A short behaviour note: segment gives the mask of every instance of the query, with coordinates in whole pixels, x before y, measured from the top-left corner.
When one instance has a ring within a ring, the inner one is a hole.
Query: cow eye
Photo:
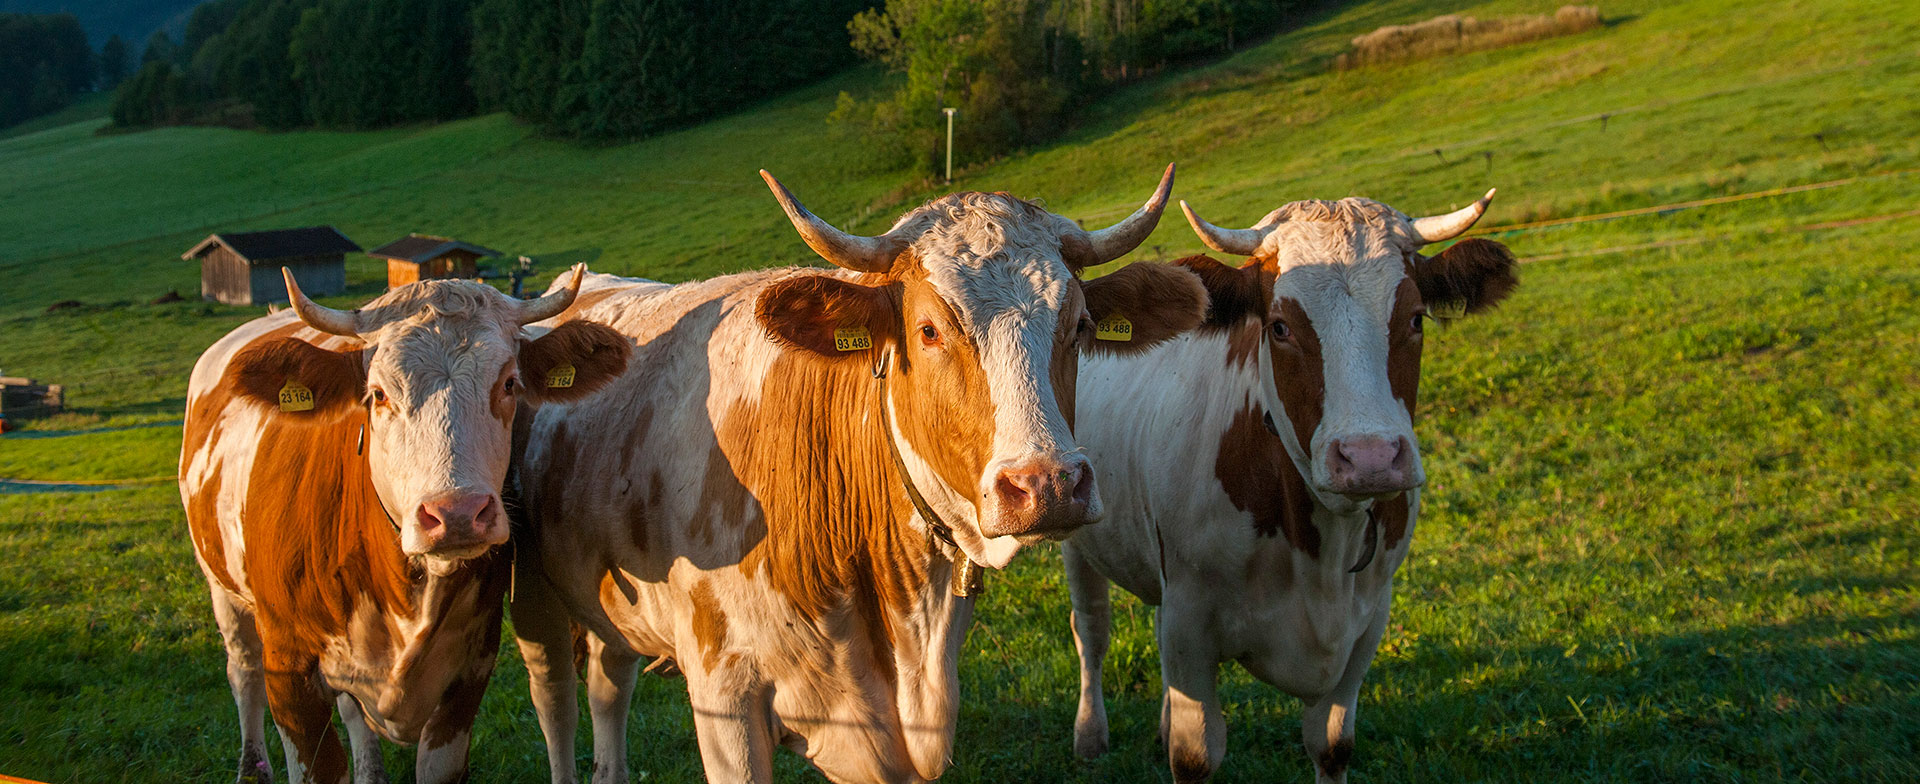
[[[1280,320],[1276,320],[1270,326],[1271,333],[1274,339],[1284,341],[1290,339],[1291,335],[1290,329],[1284,321]]]
[[[371,389],[371,396],[375,404],[382,406],[386,405],[388,401],[387,395],[382,388],[376,386]]]
[[[1076,327],[1076,338],[1083,338],[1094,330],[1095,325],[1090,316],[1084,315],[1080,317]]]
[[[920,327],[920,334],[924,343],[931,345],[939,342],[940,335],[937,329],[931,324],[922,324]]]
[[[1426,312],[1422,311],[1413,316],[1411,324],[1411,330],[1413,334],[1422,334],[1424,330],[1424,323],[1431,318]]]
[[[517,378],[510,376],[504,380],[503,385],[504,392],[509,395],[513,393],[516,387]]]

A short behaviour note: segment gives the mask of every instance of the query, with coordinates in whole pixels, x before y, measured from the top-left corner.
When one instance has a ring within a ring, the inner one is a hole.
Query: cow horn
[[[1469,206],[1444,215],[1417,218],[1412,223],[1413,232],[1422,244],[1429,244],[1455,238],[1470,229],[1485,213],[1497,189],[1489,190],[1484,196]]]
[[[1110,262],[1127,254],[1144,242],[1156,227],[1170,195],[1176,168],[1175,164],[1170,163],[1152,196],[1135,212],[1109,227],[1084,233],[1089,258],[1081,266],[1090,266]]]
[[[310,300],[300,289],[290,269],[283,266],[282,271],[290,303],[301,321],[318,331],[341,336],[356,337],[358,333],[356,326],[358,311],[343,311],[319,305]]]
[[[1227,229],[1216,226],[1200,218],[1183,199],[1180,205],[1188,221],[1196,233],[1207,246],[1219,252],[1242,256],[1252,256],[1256,253],[1268,234],[1272,232],[1272,226],[1265,220],[1251,229]]]
[[[572,278],[565,289],[548,293],[533,300],[520,302],[518,306],[517,323],[523,325],[551,318],[562,314],[572,305],[576,298],[583,279],[585,264],[577,264],[572,267]]]
[[[894,261],[906,248],[907,242],[891,232],[875,237],[850,234],[839,230],[806,209],[783,184],[764,169],[759,172],[794,226],[808,246],[824,259],[837,266],[857,271],[881,273],[890,270]]]

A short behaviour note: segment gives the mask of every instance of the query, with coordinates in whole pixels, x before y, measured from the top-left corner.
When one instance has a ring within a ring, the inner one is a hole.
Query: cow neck
[[[1364,533],[1363,551],[1354,565],[1346,571],[1351,574],[1360,572],[1370,565],[1377,552],[1379,536],[1379,521],[1378,502],[1368,507],[1367,515],[1368,520]],[[1274,437],[1281,437],[1280,432],[1272,417],[1271,411],[1266,411],[1263,417],[1264,426]],[[1293,470],[1298,471],[1297,465]]]
[[[882,430],[892,464],[899,475],[904,493],[926,524],[929,537],[929,548],[947,557],[954,565],[950,589],[954,596],[963,598],[977,595],[984,590],[984,572],[956,543],[950,526],[930,506],[918,489],[901,456],[895,437],[890,411],[887,381],[892,354],[888,351],[881,354],[872,372],[878,388],[877,403]]]

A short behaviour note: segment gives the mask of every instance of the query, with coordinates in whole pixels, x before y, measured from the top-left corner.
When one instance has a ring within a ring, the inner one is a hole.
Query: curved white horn
[[[282,270],[286,288],[292,306],[300,320],[314,329],[331,334],[352,337],[357,337],[356,322],[357,311],[343,311],[322,306],[313,302],[301,291],[290,269],[283,266]]]
[[[890,233],[874,237],[850,234],[842,231],[816,216],[799,203],[790,191],[763,168],[760,173],[794,226],[808,246],[824,259],[840,267],[865,272],[887,272],[908,243]]]
[[[1106,228],[1088,232],[1086,238],[1091,248],[1092,264],[1102,264],[1122,257],[1142,244],[1156,227],[1171,192],[1176,168],[1175,164],[1169,163],[1156,190],[1143,206],[1119,222]]]
[[[577,264],[572,267],[573,277],[565,289],[549,293],[533,300],[520,302],[517,323],[523,325],[557,316],[565,312],[574,303],[582,282],[585,264]]]
[[[1271,226],[1258,225],[1249,229],[1227,229],[1216,226],[1200,218],[1183,199],[1181,207],[1189,223],[1201,240],[1209,247],[1219,252],[1242,256],[1251,256],[1255,254],[1266,237],[1272,230]]]
[[[1417,218],[1412,223],[1413,232],[1424,245],[1454,238],[1462,234],[1472,227],[1484,214],[1497,189],[1489,190],[1483,197],[1467,207],[1444,215]]]

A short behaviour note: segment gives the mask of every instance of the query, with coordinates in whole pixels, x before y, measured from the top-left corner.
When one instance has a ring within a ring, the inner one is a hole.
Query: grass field
[[[1419,426],[1432,483],[1387,640],[1363,691],[1354,781],[1920,781],[1920,420],[1920,214],[1920,15],[1905,1],[1603,3],[1606,27],[1582,35],[1392,67],[1328,73],[1325,64],[1353,34],[1454,10],[1481,15],[1552,12],[1548,2],[1395,0],[1312,15],[1300,28],[1215,65],[1161,76],[1088,107],[1082,126],[1059,143],[968,170],[955,187],[1015,191],[1093,225],[1136,207],[1167,160],[1181,164],[1176,191],[1217,224],[1241,226],[1288,199],[1369,195],[1417,214],[1455,208],[1495,184],[1502,192],[1484,226],[1528,259],[1521,291],[1499,310],[1433,333]],[[255,133],[190,128],[95,136],[97,118],[0,137],[0,371],[70,384],[72,412],[0,438],[0,479],[130,480],[171,474],[178,445],[178,420],[189,366],[201,348],[261,310],[199,303],[144,304],[167,291],[197,292],[197,266],[177,256],[208,232],[332,222],[366,246],[415,230],[450,234],[562,264],[676,280],[809,258],[753,172],[768,167],[827,219],[872,232],[934,192],[874,166],[823,122],[837,91],[873,89],[875,75],[856,72],[697,128],[634,144],[588,150],[538,138],[501,116],[370,133]],[[0,496],[0,772],[51,781],[217,781],[230,777],[238,740],[218,642],[173,487],[166,483],[104,492]],[[1167,777],[1153,737],[1159,687],[1149,607],[1121,598],[1107,678],[1114,751],[1091,764],[1070,755],[1075,673],[1057,552],[1041,548],[992,580],[967,647],[954,781],[1155,781]],[[1230,670],[1226,781],[1309,780],[1293,701]],[[546,767],[517,654],[507,645],[475,735],[476,781],[537,781]],[[700,772],[681,681],[643,677],[630,736],[637,777],[692,781]],[[1825,182],[1833,187],[1638,216],[1505,232],[1500,227]],[[1136,258],[1176,257],[1201,246],[1172,215]],[[348,304],[380,289],[382,266],[350,259]],[[411,754],[391,750],[390,771],[407,776]],[[783,778],[816,781],[789,754]]]

